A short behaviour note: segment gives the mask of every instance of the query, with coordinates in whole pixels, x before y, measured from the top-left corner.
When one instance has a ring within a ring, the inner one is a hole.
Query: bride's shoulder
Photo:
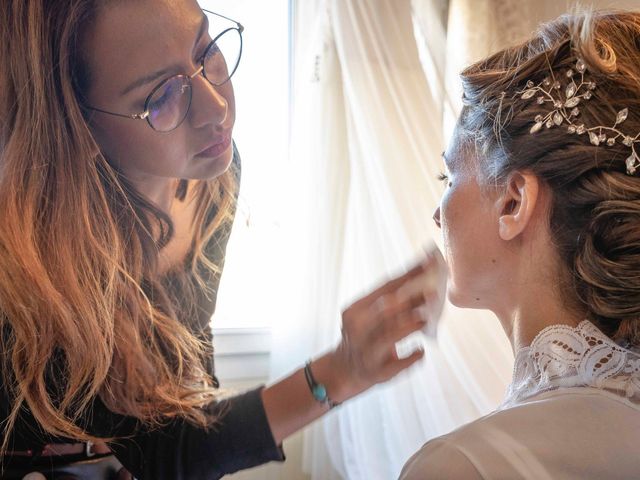
[[[445,437],[439,437],[428,442],[406,462],[398,480],[439,480],[445,478],[453,480],[463,479],[478,480],[483,478],[472,462],[456,444]]]
[[[590,388],[573,388],[546,393],[511,407],[493,412],[440,437],[427,442],[407,463],[400,478],[404,480],[426,480],[434,478],[566,478],[566,465],[582,465],[586,478],[607,478],[600,470],[614,460],[622,471],[638,471],[640,460],[635,460],[637,433],[640,429],[640,410],[633,408],[601,390]],[[599,450],[598,455],[607,461],[593,462],[594,432],[598,432],[598,443],[606,446]]]
[[[494,478],[497,471],[504,473],[501,463],[505,446],[510,444],[523,445],[523,441],[514,439],[513,435],[520,436],[523,432],[519,422],[525,417],[531,417],[530,406],[520,405],[506,410],[498,410],[458,428],[447,434],[428,441],[407,461],[400,476],[400,480],[463,479],[475,479]]]

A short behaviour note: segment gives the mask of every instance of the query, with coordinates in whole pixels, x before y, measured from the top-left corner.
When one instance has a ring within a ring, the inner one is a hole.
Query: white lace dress
[[[456,479],[640,479],[640,352],[636,349],[625,348],[615,343],[586,319],[575,328],[564,325],[549,326],[540,332],[529,347],[521,349],[516,355],[513,378],[504,401],[496,411],[448,434],[428,442],[407,462],[400,476],[401,480]]]

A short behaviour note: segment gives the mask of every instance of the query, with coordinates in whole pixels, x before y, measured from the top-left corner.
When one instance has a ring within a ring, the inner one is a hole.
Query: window
[[[290,0],[233,0],[199,0],[202,7],[238,21],[244,26],[242,58],[238,70],[232,79],[236,98],[236,121],[234,129],[234,138],[242,159],[242,181],[238,209],[232,235],[228,244],[226,262],[219,293],[216,313],[212,324],[216,331],[232,328],[260,330],[268,327],[271,315],[264,315],[265,311],[273,312],[274,308],[264,308],[274,302],[272,286],[278,282],[278,266],[273,264],[280,234],[279,183],[283,181],[282,171],[286,168],[288,145],[289,113],[289,20]]]

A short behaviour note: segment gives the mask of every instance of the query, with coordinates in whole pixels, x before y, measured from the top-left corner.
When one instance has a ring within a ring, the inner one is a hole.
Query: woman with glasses
[[[232,140],[235,111],[231,79],[242,54],[242,25],[221,15],[202,11],[195,0],[6,0],[0,10],[0,304],[2,384],[0,395],[2,434],[0,478],[88,478],[209,479],[273,460],[283,460],[282,440],[339,404],[404,369],[422,357],[422,351],[398,360],[394,343],[424,325],[415,309],[424,303],[423,293],[400,297],[396,291],[425,271],[429,261],[376,290],[343,311],[343,336],[337,347],[277,383],[223,399],[213,371],[210,322],[238,189],[239,157]]]

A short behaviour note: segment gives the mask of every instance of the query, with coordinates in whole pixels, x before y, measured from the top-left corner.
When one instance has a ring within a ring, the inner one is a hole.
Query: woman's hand
[[[325,384],[328,394],[333,401],[342,402],[378,383],[388,380],[423,357],[424,353],[421,349],[404,358],[398,358],[395,345],[399,341],[414,332],[424,328],[425,320],[418,309],[431,298],[425,291],[418,289],[407,296],[407,288],[433,267],[435,260],[433,256],[429,256],[424,262],[406,273],[390,281],[354,303],[342,313],[342,338],[337,348],[318,363],[317,374],[314,361],[312,367],[318,381]]]
[[[340,403],[378,383],[388,380],[420,359],[425,353],[419,350],[406,358],[398,358],[395,347],[396,342],[426,325],[418,310],[425,302],[441,301],[432,295],[432,286],[426,279],[430,274],[435,273],[437,257],[429,254],[423,263],[401,276],[392,280],[354,303],[342,313],[342,339],[336,348],[313,361],[310,366],[315,380],[325,386],[327,394],[332,401]],[[294,432],[305,426],[328,411],[329,406],[316,400],[311,392],[303,371],[300,369],[262,391],[263,404],[274,439],[277,445]]]

